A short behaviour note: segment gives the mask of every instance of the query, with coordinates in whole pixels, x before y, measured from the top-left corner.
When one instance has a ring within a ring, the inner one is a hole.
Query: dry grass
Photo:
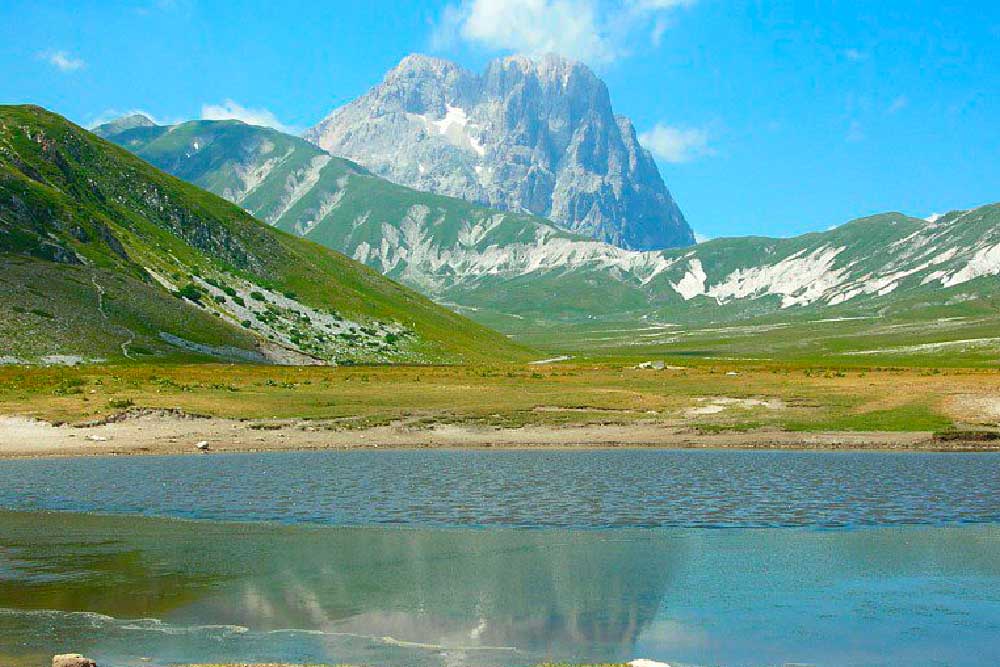
[[[863,368],[845,369],[796,368],[778,365],[703,365],[662,370],[640,369],[614,361],[593,364],[565,363],[542,366],[383,367],[305,368],[242,365],[122,366],[63,368],[0,368],[0,414],[29,416],[50,421],[78,423],[103,418],[134,408],[176,409],[188,413],[243,419],[283,419],[340,420],[345,428],[362,428],[399,420],[424,426],[448,422],[503,427],[531,425],[659,423],[710,430],[772,428],[795,430],[941,430],[953,425],[994,426],[995,412],[979,408],[991,404],[982,398],[1000,395],[1000,371],[970,369],[928,370]],[[722,399],[763,399],[767,401],[723,401],[724,408],[710,414],[694,409]]]

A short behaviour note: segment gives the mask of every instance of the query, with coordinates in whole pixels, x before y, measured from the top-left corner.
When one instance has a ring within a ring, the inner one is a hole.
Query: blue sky
[[[414,2],[249,2],[182,0],[44,2],[8,0],[0,4],[0,103],[40,103],[86,126],[112,114],[140,109],[163,121],[230,115],[301,131],[335,107],[363,93],[409,52],[430,52],[479,70],[489,59],[506,53],[556,51],[589,63],[608,84],[616,111],[632,118],[691,224],[702,236],[787,235],[823,229],[866,214],[896,209],[921,216],[1000,200],[1000,3],[983,1],[683,0],[454,0]]]

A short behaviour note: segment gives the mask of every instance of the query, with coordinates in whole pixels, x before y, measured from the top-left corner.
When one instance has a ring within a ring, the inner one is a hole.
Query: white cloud
[[[264,126],[273,128],[283,132],[296,133],[296,129],[279,121],[275,114],[267,109],[257,108],[257,109],[245,107],[230,99],[226,99],[222,104],[203,104],[200,117],[205,120],[222,120],[235,119],[251,125]]]
[[[593,64],[607,63],[625,57],[636,42],[635,35],[648,32],[650,42],[657,47],[669,25],[668,16],[672,10],[693,5],[696,0],[578,0],[462,0],[458,3],[446,6],[432,36],[432,47],[439,50],[451,47],[456,38],[489,51],[525,53],[531,55],[554,53]]]
[[[712,240],[712,237],[696,232],[694,234],[696,244],[700,244]]]
[[[860,121],[856,120],[852,120],[849,125],[846,137],[847,141],[854,143],[864,141],[866,138],[866,134]]]
[[[74,56],[68,52],[60,50],[42,53],[41,56],[44,60],[53,66],[64,72],[69,72],[81,69],[85,66],[85,61],[80,58]]]
[[[849,60],[853,62],[860,62],[868,59],[868,54],[858,49],[854,48],[849,48],[844,51],[845,57]]]
[[[908,96],[902,95],[895,98],[887,108],[885,113],[892,115],[905,109],[909,104]]]
[[[639,134],[639,141],[644,146],[656,157],[666,162],[673,163],[681,163],[690,161],[698,157],[714,154],[714,150],[709,145],[710,136],[707,130],[700,128],[683,128],[670,126],[662,123],[655,126],[650,130]]]

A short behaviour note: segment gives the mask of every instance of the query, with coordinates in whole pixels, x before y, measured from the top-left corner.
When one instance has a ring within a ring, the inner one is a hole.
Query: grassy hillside
[[[263,225],[229,202],[166,174],[51,112],[31,106],[0,106],[0,357],[31,360],[50,355],[145,358],[199,357],[296,362],[452,362],[475,359],[524,357],[524,349],[336,252]]]
[[[691,248],[659,252],[629,252],[568,234],[535,217],[494,211],[460,200],[423,193],[389,183],[298,138],[232,121],[194,121],[168,127],[130,121],[98,130],[162,168],[223,195],[277,226],[341,251],[483,323],[528,344],[557,351],[626,355],[651,352],[806,359],[834,355],[876,354],[924,363],[992,363],[1000,347],[1000,205],[989,205],[927,221],[895,212],[866,217],[827,231],[788,238],[747,237],[715,240]]]

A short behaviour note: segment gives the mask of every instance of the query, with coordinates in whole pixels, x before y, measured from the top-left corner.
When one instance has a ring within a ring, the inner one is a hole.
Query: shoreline
[[[203,455],[211,453],[247,453],[277,451],[341,451],[383,449],[496,450],[683,449],[806,451],[963,452],[1000,452],[1000,441],[942,440],[928,431],[853,431],[797,432],[778,430],[706,433],[679,426],[642,422],[623,425],[594,424],[505,428],[452,424],[419,427],[397,424],[359,429],[336,429],[325,423],[305,420],[243,420],[195,416],[159,411],[122,416],[95,425],[56,425],[24,417],[0,416],[0,459],[157,455]]]

